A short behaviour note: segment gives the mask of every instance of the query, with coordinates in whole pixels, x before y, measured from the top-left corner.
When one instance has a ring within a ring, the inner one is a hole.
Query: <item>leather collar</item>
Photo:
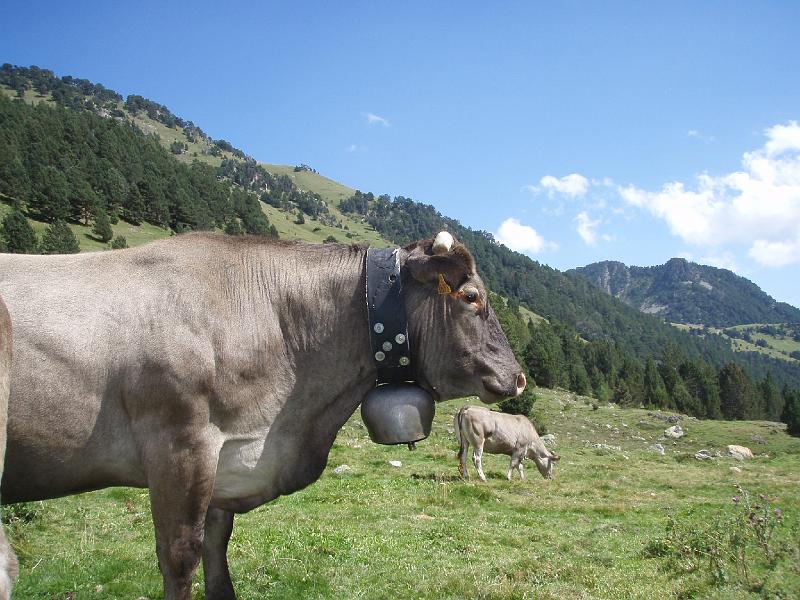
[[[399,258],[399,249],[378,249],[368,248],[366,255],[366,295],[372,352],[372,359],[377,369],[376,385],[413,381],[407,319],[402,297],[402,283]]]

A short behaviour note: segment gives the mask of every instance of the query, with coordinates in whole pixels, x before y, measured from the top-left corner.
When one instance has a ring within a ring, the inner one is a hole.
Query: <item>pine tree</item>
[[[111,226],[109,218],[105,211],[99,209],[95,211],[94,222],[92,232],[99,238],[101,242],[106,243],[112,239],[113,235],[113,230]]]
[[[4,240],[7,252],[12,253],[27,254],[36,253],[37,247],[37,238],[27,219],[21,211],[14,209],[4,218],[0,227],[0,233]]]
[[[758,395],[746,373],[737,365],[733,363],[728,363],[721,370],[719,376],[719,384],[723,416],[727,419],[751,419],[759,417],[759,400]]]
[[[770,372],[762,381],[760,385],[760,389],[763,401],[764,413],[765,418],[769,420],[776,421],[780,419],[784,406],[784,399],[773,379]]]
[[[644,379],[645,393],[645,405],[657,408],[669,408],[671,403],[670,398],[662,378],[654,361],[652,358],[648,358],[646,363]]]
[[[70,228],[64,220],[57,220],[47,228],[42,238],[41,249],[43,254],[67,254],[78,253],[80,249],[77,239]]]
[[[800,436],[800,390],[790,388],[785,386],[782,394],[784,402],[784,406],[781,418],[781,421],[787,424],[787,430],[790,435],[796,436]]]
[[[121,249],[128,248],[127,239],[123,236],[118,234],[112,241],[110,245],[111,249]]]

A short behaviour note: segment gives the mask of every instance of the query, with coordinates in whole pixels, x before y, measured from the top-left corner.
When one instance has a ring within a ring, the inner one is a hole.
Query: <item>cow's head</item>
[[[446,232],[441,232],[434,239],[418,242],[405,248],[403,286],[415,375],[419,383],[433,393],[437,400],[476,395],[484,402],[491,403],[520,394],[526,385],[525,377],[501,328],[495,313],[489,305],[487,291],[476,271],[474,259],[466,248]]]
[[[560,456],[545,449],[543,454],[540,447],[535,448],[532,444],[528,449],[526,457],[534,461],[540,474],[547,479],[552,479],[556,461],[560,460]]]

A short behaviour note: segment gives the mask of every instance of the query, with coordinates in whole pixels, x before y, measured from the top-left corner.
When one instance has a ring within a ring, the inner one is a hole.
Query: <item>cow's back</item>
[[[47,497],[105,486],[109,480],[119,485],[145,485],[145,481],[129,422],[130,390],[140,389],[146,394],[148,385],[164,388],[179,378],[179,369],[198,369],[210,359],[202,342],[208,327],[201,305],[210,301],[201,257],[184,253],[183,244],[163,243],[130,250],[59,256],[0,255],[0,290],[14,321],[15,339],[9,419],[9,463],[2,485],[7,501]],[[46,440],[59,440],[57,461]]]
[[[0,298],[0,477],[2,477],[6,442],[6,431],[8,402],[10,387],[10,374],[12,354],[12,332],[10,318],[2,298]],[[11,586],[17,574],[17,560],[1,528],[0,530],[0,600],[4,600],[10,597]]]

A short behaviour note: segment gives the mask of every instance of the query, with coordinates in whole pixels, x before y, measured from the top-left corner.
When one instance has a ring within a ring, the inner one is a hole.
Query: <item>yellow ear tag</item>
[[[438,276],[438,293],[441,295],[447,295],[452,293],[452,289],[450,287],[446,282],[441,272]]]

